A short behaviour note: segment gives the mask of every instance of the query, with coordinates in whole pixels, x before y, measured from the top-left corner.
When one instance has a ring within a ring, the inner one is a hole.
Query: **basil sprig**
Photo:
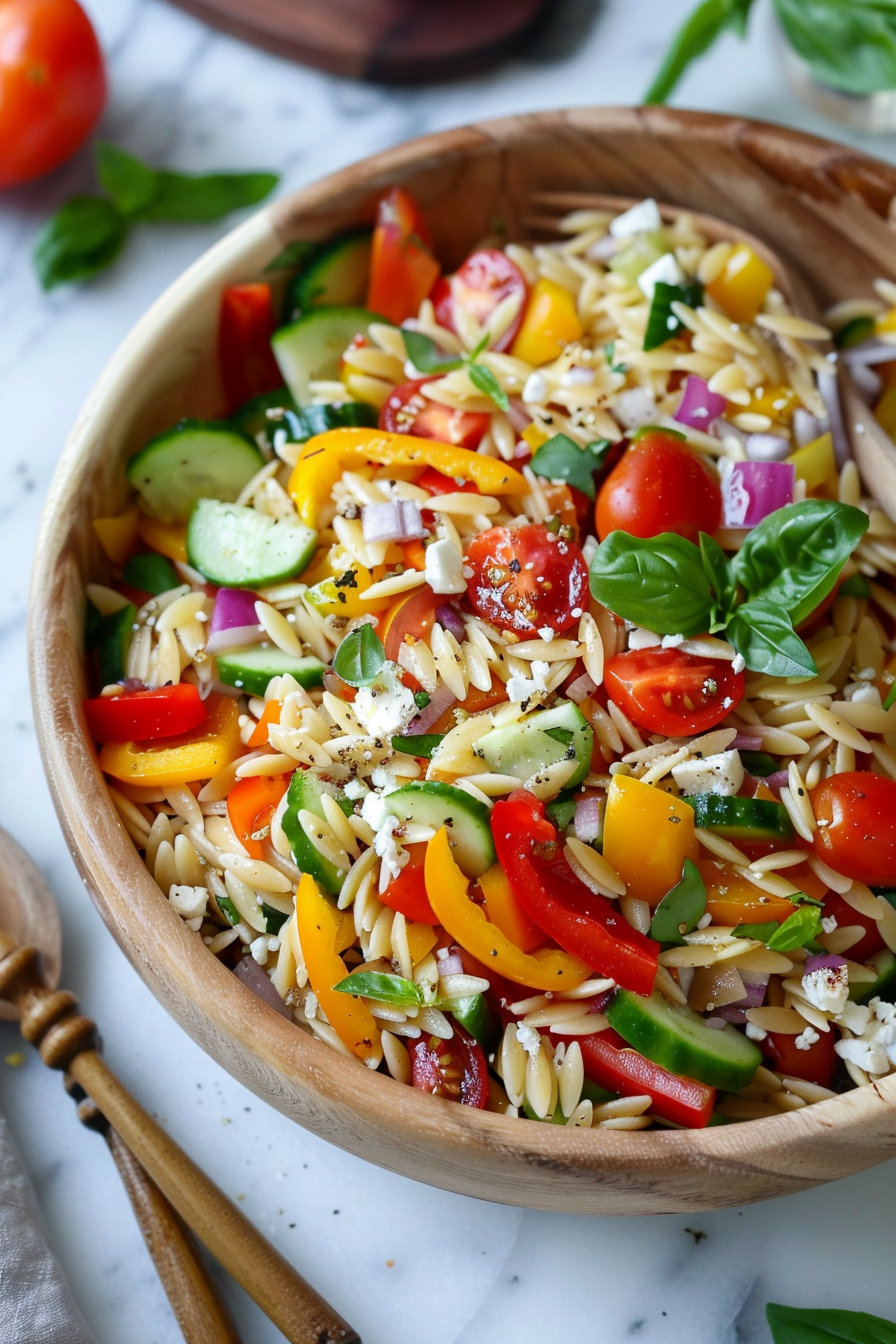
[[[724,633],[750,670],[775,676],[813,676],[817,670],[809,651],[794,629],[832,590],[844,564],[868,527],[868,517],[862,510],[839,502],[811,499],[775,510],[749,533],[740,551],[730,560],[710,536],[701,533],[699,546],[671,532],[644,540],[620,531],[610,533],[597,549],[591,568],[591,591],[595,598],[618,616],[662,635],[680,635],[689,638],[705,632]]]
[[[280,180],[277,174],[260,172],[189,175],[151,167],[125,151],[107,142],[96,142],[95,151],[98,177],[105,196],[76,196],[64,204],[40,231],[34,246],[33,261],[43,288],[49,290],[60,284],[88,279],[112,263],[123,247],[133,225],[142,222],[202,223],[217,220],[233,211],[258,203],[267,197]]]
[[[834,1309],[810,1309],[793,1307],[768,1302],[766,1309],[766,1317],[775,1344],[840,1344],[896,1344],[896,1324],[868,1313]]]
[[[706,887],[699,870],[691,859],[685,859],[681,880],[664,896],[655,909],[649,932],[651,937],[664,944],[684,945],[684,934],[692,931],[706,912]]]
[[[420,373],[445,373],[465,367],[473,385],[505,412],[510,408],[509,400],[494,374],[488,367],[478,361],[478,357],[488,345],[488,336],[484,337],[470,354],[465,353],[459,356],[448,356],[428,337],[418,332],[402,328],[401,332],[408,357]]]
[[[379,675],[386,663],[384,646],[371,626],[365,623],[344,638],[337,649],[333,664],[333,671],[341,680],[354,687],[369,686]]]
[[[337,992],[369,998],[399,1007],[416,1007],[425,1003],[423,991],[416,983],[398,975],[380,972],[365,971],[353,973],[336,984],[334,988]]]
[[[607,439],[597,440],[582,447],[567,435],[559,433],[546,440],[534,453],[530,462],[531,469],[537,476],[554,481],[561,481],[579,490],[593,500],[597,494],[593,474],[603,466],[606,456],[612,446]]]

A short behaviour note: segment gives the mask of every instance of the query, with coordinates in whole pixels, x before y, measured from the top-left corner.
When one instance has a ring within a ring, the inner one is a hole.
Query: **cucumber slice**
[[[874,335],[875,329],[874,317],[868,316],[860,316],[852,319],[843,325],[834,335],[834,341],[838,349],[850,348],[869,339]]]
[[[280,823],[289,842],[295,864],[304,873],[309,873],[323,890],[331,895],[338,895],[346,875],[321,854],[314,843],[314,835],[308,835],[299,823],[298,814],[303,809],[322,819],[324,815],[321,799],[324,793],[330,794],[347,816],[352,810],[352,805],[336,787],[311,770],[296,769],[287,794],[287,804]]]
[[[514,776],[524,783],[548,767],[564,760],[576,760],[576,768],[564,788],[574,788],[582,782],[589,772],[593,745],[593,730],[576,706],[568,700],[556,708],[537,712],[520,722],[490,731],[477,741],[474,753],[483,758],[493,771]]]
[[[455,1002],[449,1010],[457,1022],[486,1050],[491,1050],[496,1045],[500,1030],[497,1019],[483,994],[476,994]]]
[[[190,517],[186,539],[189,562],[211,581],[226,587],[255,587],[273,584],[299,575],[311,561],[318,541],[316,532],[297,521],[288,518],[277,520],[252,508],[205,498],[198,501]]]
[[[85,626],[85,646],[95,654],[97,677],[100,687],[125,680],[127,656],[137,615],[137,608],[131,602],[112,613],[101,614],[93,604],[88,602]]]
[[[289,674],[306,689],[322,685],[325,665],[315,656],[299,657],[285,652],[276,647],[263,647],[258,645],[217,655],[216,663],[218,676],[221,681],[243,691],[247,695],[264,696],[272,677]]]
[[[385,796],[383,800],[385,811],[401,822],[415,822],[438,829],[445,826],[448,830],[456,862],[467,877],[477,878],[497,861],[490,828],[489,808],[462,789],[439,781],[414,781]]]
[[[729,1023],[720,1029],[708,1026],[703,1018],[688,1006],[672,1004],[657,992],[649,998],[624,990],[618,990],[605,1010],[611,1026],[636,1050],[670,1072],[692,1078],[709,1086],[731,1091],[747,1086],[762,1061],[762,1053],[756,1045]]]
[[[332,380],[339,377],[340,357],[355,336],[365,333],[369,323],[384,320],[363,308],[346,306],[313,309],[295,321],[277,330],[271,338],[272,348],[285,381],[299,406],[307,406],[310,400],[309,385],[312,380]]]
[[[179,584],[178,576],[171,563],[167,558],[155,552],[142,552],[129,558],[123,569],[123,580],[129,587],[154,595],[169,591]]]
[[[871,984],[863,983],[850,986],[849,999],[862,1004],[877,996],[886,1002],[896,1002],[896,956],[888,947],[880,950],[868,958],[867,965],[876,972],[876,980]]]
[[[311,308],[327,305],[362,305],[367,293],[370,270],[372,231],[368,229],[358,229],[341,234],[316,248],[310,259],[287,284],[284,299],[283,315],[286,322],[293,321]]]
[[[727,838],[746,840],[790,840],[793,835],[793,828],[785,807],[780,803],[771,800],[753,799],[712,794],[682,795],[682,800],[695,810],[695,823],[698,827],[710,829]]]
[[[164,522],[186,522],[197,500],[207,496],[227,502],[236,499],[242,489],[264,464],[264,458],[257,446],[226,423],[183,420],[176,427],[153,438],[130,461],[127,468],[127,478],[139,493],[144,512]]]
[[[347,427],[376,427],[378,420],[376,408],[366,403],[354,402],[313,405],[300,409],[286,386],[274,392],[262,394],[248,402],[231,417],[231,422],[268,452],[274,452],[274,437],[279,433],[278,442],[301,442],[331,429]]]

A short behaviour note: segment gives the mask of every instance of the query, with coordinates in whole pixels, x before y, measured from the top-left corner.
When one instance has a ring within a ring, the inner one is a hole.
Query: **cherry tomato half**
[[[414,640],[426,639],[430,635],[435,618],[435,612],[442,600],[424,583],[407,597],[401,599],[385,613],[378,630],[379,636],[383,642],[386,659],[396,663],[401,646],[407,638]]]
[[[484,327],[493,312],[503,300],[512,295],[519,297],[518,311],[508,327],[490,347],[498,352],[509,349],[521,325],[528,291],[524,276],[516,265],[504,252],[494,249],[481,249],[471,254],[453,277],[440,279],[432,294],[437,323],[449,331],[457,332],[455,310],[460,307],[472,316],[480,327]]]
[[[819,823],[812,840],[815,853],[836,871],[854,880],[873,885],[890,885],[896,876],[896,781],[863,770],[839,773],[823,781],[811,794],[813,810]]]
[[[405,434],[471,449],[477,449],[489,425],[491,417],[486,413],[465,411],[445,406],[426,397],[421,389],[433,378],[422,378],[399,384],[388,396],[380,412],[379,427],[385,431]]]
[[[880,931],[878,922],[856,910],[837,892],[831,891],[824,898],[823,915],[827,918],[832,917],[836,920],[838,928],[851,927],[860,928],[864,931],[860,939],[846,950],[844,954],[853,962],[864,963],[886,945]]]
[[[744,696],[745,680],[743,672],[734,673],[730,662],[692,655],[673,648],[652,647],[615,655],[608,661],[605,671],[605,684],[611,698],[636,725],[649,731],[674,736],[703,732],[721,722]]]
[[[455,1024],[453,1037],[445,1040],[426,1034],[410,1043],[409,1048],[413,1086],[425,1092],[475,1108],[484,1109],[488,1093],[487,1067],[482,1048],[459,1024]]]
[[[721,524],[722,506],[720,486],[694,452],[679,439],[662,431],[648,431],[630,447],[602,485],[597,498],[595,517],[598,537],[603,541],[614,529],[647,539],[664,532],[673,532],[697,543],[699,531],[714,534]]]
[[[579,546],[558,537],[540,524],[527,524],[517,528],[497,527],[480,534],[469,546],[466,562],[474,572],[467,582],[468,600],[477,614],[501,628],[528,635],[548,626],[557,635],[568,629],[580,616],[588,596],[588,572]]]
[[[5,0],[0,7],[0,188],[28,181],[59,166],[75,153],[99,119],[106,99],[106,77],[102,53],[91,23],[77,0]]]
[[[439,275],[440,267],[430,251],[428,230],[421,211],[411,196],[399,186],[389,191],[378,203],[376,226],[373,233],[370,277],[366,307],[392,323],[399,324],[408,317],[416,316],[422,301],[429,293]]]
[[[825,1033],[819,1032],[819,1039],[805,1050],[799,1049],[796,1044],[797,1036],[770,1032],[761,1044],[763,1054],[771,1070],[788,1077],[799,1078],[830,1089],[839,1059],[833,1047],[840,1034],[834,1029]]]

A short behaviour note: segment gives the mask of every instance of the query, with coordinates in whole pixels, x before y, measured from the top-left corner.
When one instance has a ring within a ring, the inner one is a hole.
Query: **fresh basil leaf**
[[[862,510],[843,503],[817,499],[810,499],[787,505],[771,513],[750,531],[732,563],[734,574],[750,599],[760,598],[778,604],[788,613],[794,626],[804,620],[832,590],[843,566],[867,529],[870,519]]]
[[[724,617],[732,612],[736,590],[736,585],[732,574],[730,562],[722,549],[714,539],[704,532],[699,532],[699,548],[704,571],[715,594],[720,611],[720,620],[724,626]]]
[[[230,898],[226,896],[216,896],[215,901],[221,913],[230,925],[234,927],[240,923],[241,917],[234,904]]]
[[[870,597],[871,589],[867,579],[861,574],[855,574],[839,586],[837,596],[852,596],[862,600]]]
[[[601,466],[606,453],[611,446],[609,440],[597,440],[583,448],[567,435],[560,433],[550,438],[536,450],[529,464],[536,475],[554,481],[562,481],[594,499],[596,492],[593,473]]]
[[[431,703],[431,696],[426,692],[422,690],[414,692],[414,700],[416,705],[420,710],[425,708]]]
[[[894,682],[887,694],[887,695],[883,702],[883,708],[886,710],[890,709],[896,701],[896,682]]]
[[[788,898],[795,906],[808,905],[814,905],[820,909],[823,908],[823,901],[812,897],[808,894],[800,891],[796,891],[789,894]]]
[[[808,649],[793,629],[790,619],[780,607],[766,600],[742,602],[726,625],[727,638],[751,671],[778,677],[813,676],[817,674],[817,668]]]
[[[777,16],[790,44],[807,63],[816,79],[823,83],[856,96],[866,95],[896,87],[896,10],[891,0],[773,0]]]
[[[499,408],[505,412],[509,411],[510,407],[509,399],[490,369],[485,366],[475,362],[470,362],[467,367],[470,379],[476,388],[490,398]]]
[[[151,201],[135,213],[141,220],[188,223],[214,221],[234,211],[257,204],[269,196],[279,182],[279,175],[267,172],[221,173],[202,175],[189,175],[160,169],[156,174],[156,190]]]
[[[590,585],[593,596],[616,615],[659,634],[697,635],[707,629],[713,602],[698,546],[674,533],[664,533],[649,539],[640,539],[621,531],[613,531],[597,548],[590,570]]]
[[[488,348],[490,337],[486,332],[471,352],[469,358],[474,361]]]
[[[808,1309],[791,1307],[769,1302],[766,1308],[766,1316],[774,1344],[896,1344],[896,1324],[868,1313],[831,1309]]]
[[[110,264],[119,253],[125,241],[128,228],[127,221],[111,202],[102,197],[76,196],[65,203],[40,230],[34,245],[33,260],[42,288],[47,291],[61,284],[89,278]]]
[[[745,37],[747,20],[753,0],[705,0],[691,12],[677,32],[659,70],[643,98],[645,104],[665,103],[689,65],[708,50],[723,32],[732,31],[741,37]]]
[[[541,730],[545,736],[555,741],[566,749],[570,748],[573,738],[573,733],[571,729],[560,727]]]
[[[756,777],[764,777],[774,773],[780,768],[780,763],[767,753],[741,750],[740,754],[741,762],[746,772]]]
[[[286,269],[291,269],[303,266],[317,250],[318,244],[307,240],[296,240],[288,245],[264,267],[264,273],[273,272]]]
[[[391,739],[393,750],[407,753],[416,757],[429,759],[441,743],[446,734],[425,734],[413,735],[395,736]]]
[[[460,358],[448,356],[438,347],[432,339],[421,333],[404,328],[400,328],[408,358],[421,373],[440,372],[447,372],[461,367],[463,362]]]
[[[651,937],[665,944],[680,945],[684,943],[683,934],[693,930],[706,911],[706,888],[700,873],[692,860],[685,858],[681,880],[664,896],[655,909],[649,932]]]
[[[365,997],[402,1007],[423,1005],[424,999],[423,992],[416,983],[398,975],[368,971],[353,973],[336,984],[333,988],[338,992]]]
[[[289,916],[266,903],[262,901],[260,905],[260,909],[265,921],[265,932],[272,935],[278,934]]]
[[[672,310],[672,303],[678,301],[692,308],[698,307],[703,302],[703,286],[697,282],[677,285],[659,281],[655,285],[647,321],[643,346],[645,352],[655,349],[675,337],[685,326]]]
[[[368,685],[379,675],[385,664],[385,653],[383,645],[370,624],[365,623],[345,637],[337,649],[333,664],[334,673],[348,684],[357,687]]]
[[[798,907],[778,928],[767,941],[766,945],[772,950],[784,952],[800,947],[808,940],[813,939],[822,931],[820,911],[815,905]]]
[[[111,198],[116,208],[124,215],[130,215],[147,206],[155,194],[157,183],[156,172],[140,160],[109,142],[100,141],[95,144],[95,152],[99,182]]]
[[[780,926],[777,921],[770,921],[761,923],[737,925],[733,930],[733,937],[754,939],[767,944],[769,939],[774,935]]]
[[[575,814],[576,806],[576,796],[577,790],[561,791],[551,803],[547,804],[545,810],[548,817],[559,831],[565,831],[572,822]]]

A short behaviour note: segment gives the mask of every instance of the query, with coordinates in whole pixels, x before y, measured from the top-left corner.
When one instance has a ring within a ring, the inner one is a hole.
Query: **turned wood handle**
[[[362,1344],[358,1335],[298,1274],[130,1095],[96,1052],[96,1026],[77,1012],[77,1000],[67,991],[50,991],[42,981],[38,952],[33,948],[18,948],[11,937],[0,930],[0,994],[19,1008],[21,1034],[39,1049],[43,1061],[51,1067],[67,1070],[96,1104],[185,1223],[293,1344]]]

